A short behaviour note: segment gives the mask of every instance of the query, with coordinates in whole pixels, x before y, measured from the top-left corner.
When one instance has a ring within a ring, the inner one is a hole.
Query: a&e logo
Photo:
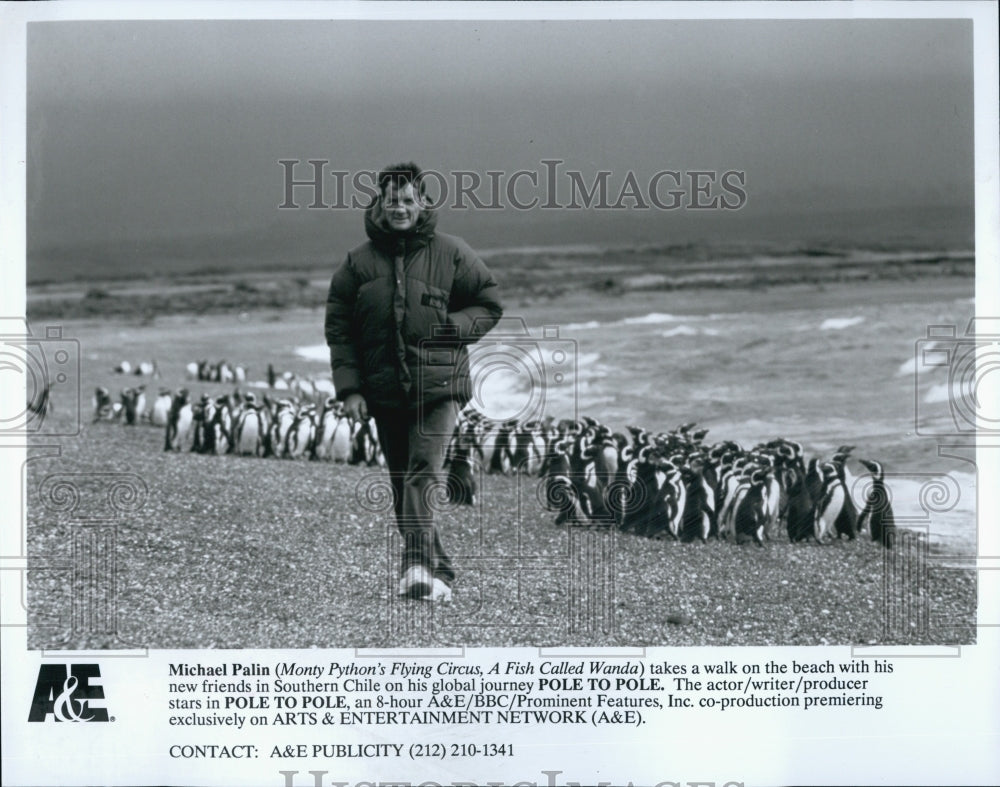
[[[107,707],[90,707],[91,700],[105,700],[103,685],[94,685],[92,681],[101,679],[99,664],[41,664],[28,718],[28,722],[44,722],[51,713],[56,722],[109,722]]]

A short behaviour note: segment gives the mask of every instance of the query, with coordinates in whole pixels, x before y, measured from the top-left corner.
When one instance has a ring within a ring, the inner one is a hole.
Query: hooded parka
[[[424,209],[414,228],[402,234],[386,228],[380,198],[365,212],[365,227],[369,241],[351,250],[332,277],[326,307],[325,330],[337,396],[342,400],[353,393],[361,393],[371,408],[418,407],[451,397],[462,407],[471,397],[467,345],[478,341],[503,316],[496,280],[471,248],[460,238],[435,232],[436,213]]]

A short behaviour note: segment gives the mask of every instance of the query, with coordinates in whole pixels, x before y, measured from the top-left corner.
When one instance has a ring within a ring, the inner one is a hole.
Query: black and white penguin
[[[154,401],[152,409],[150,413],[150,421],[152,425],[160,427],[165,427],[168,420],[172,402],[172,396],[169,388],[160,388],[157,398]]]
[[[510,474],[513,465],[514,445],[514,431],[517,425],[517,421],[505,421],[496,428],[493,444],[493,449],[487,469],[489,473]]]
[[[336,398],[330,395],[325,401],[317,423],[316,434],[311,458],[319,460],[332,460],[332,443],[338,419],[338,411]]]
[[[233,445],[234,452],[238,455],[247,455],[260,456],[263,452],[266,429],[264,421],[258,405],[252,401],[248,401],[245,407],[236,423]]]
[[[812,495],[823,488],[816,466],[817,462],[816,458],[811,459],[808,472],[800,457],[786,469],[786,480],[788,505],[785,513],[786,519],[786,527],[789,539],[793,543],[803,541],[814,533],[816,499]]]
[[[382,454],[379,442],[376,423],[374,417],[354,422],[350,464],[360,464],[371,466],[382,464],[380,458]]]
[[[301,406],[295,415],[285,438],[283,455],[288,458],[297,459],[312,451],[316,433],[315,412],[315,405],[310,402]]]
[[[216,406],[214,400],[207,394],[203,394],[198,403],[192,407],[193,429],[193,438],[191,451],[197,453],[215,453],[215,431],[213,423]]]
[[[102,386],[96,387],[93,399],[94,409],[94,414],[93,423],[102,420],[110,420],[114,417],[115,411],[108,389]]]
[[[225,454],[232,453],[235,447],[234,436],[234,420],[239,417],[242,404],[238,407],[233,404],[238,400],[237,396],[224,395],[216,398],[214,414],[212,419],[211,426],[214,432],[214,454]],[[234,410],[236,414],[234,419]]]
[[[855,540],[857,533],[857,510],[849,494],[843,479],[842,468],[832,461],[822,464],[821,470],[823,475],[824,489],[816,508],[816,519],[815,532],[816,540],[823,543],[827,537],[847,535],[849,540]]]
[[[537,448],[534,437],[539,424],[535,421],[530,421],[523,424],[515,423],[513,434],[513,448],[510,454],[510,460],[511,466],[515,473],[523,473],[533,475],[537,473],[543,458],[543,454],[537,452]]]
[[[169,413],[165,433],[165,451],[180,451],[189,438],[193,421],[193,412],[189,397],[188,389],[180,388],[174,396]]]
[[[295,419],[295,414],[291,400],[282,399],[273,404],[273,410],[268,432],[268,437],[265,455],[271,455],[281,458],[284,454],[286,440]]]
[[[135,388],[135,419],[140,422],[146,415],[146,385],[137,385]]]
[[[886,548],[892,549],[895,533],[895,525],[890,493],[884,482],[884,470],[880,462],[872,460],[858,460],[872,473],[872,483],[868,490],[865,505],[858,519],[859,528],[867,527],[870,531],[872,540],[880,543]]]
[[[542,488],[544,496],[543,504],[547,510],[558,512],[555,521],[556,525],[568,524],[573,525],[587,524],[589,520],[582,507],[576,488],[571,478],[572,474],[569,452],[569,445],[564,441],[558,441],[552,447]]]
[[[755,469],[741,486],[741,493],[735,507],[734,518],[735,542],[740,543],[745,536],[751,536],[759,546],[763,546],[765,528],[767,520],[767,472],[763,469]]]
[[[681,468],[681,474],[685,487],[685,504],[683,512],[680,539],[687,542],[699,537],[704,544],[715,527],[715,512],[714,508],[715,498],[714,490],[706,479],[705,472],[709,465],[700,457],[695,457],[688,464]]]

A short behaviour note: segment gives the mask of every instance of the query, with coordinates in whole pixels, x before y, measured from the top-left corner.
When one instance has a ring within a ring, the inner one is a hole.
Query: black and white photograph
[[[990,474],[999,435],[996,135],[996,9],[983,4],[881,4],[872,14],[839,4],[638,5],[566,4],[564,12],[509,5],[260,6],[261,12],[59,3],[27,14],[4,83],[23,82],[22,154],[5,153],[5,262],[3,476],[6,490],[4,649],[28,656],[25,684],[4,724],[30,728],[9,741],[99,720],[121,737],[130,693],[118,676],[135,675],[160,727],[139,726],[136,761],[67,775],[64,783],[357,784],[422,775],[415,783],[605,783],[823,783],[887,777],[906,783],[989,783],[997,777],[997,677],[977,672],[996,655],[996,538]],[[919,723],[946,702],[947,686],[971,703],[952,740],[921,751]],[[707,770],[690,746],[742,728],[756,730]],[[898,720],[899,749],[876,771],[884,719]],[[6,763],[30,784],[26,762],[39,756],[21,751]],[[792,748],[829,746],[816,763]],[[938,768],[949,746],[963,766]],[[858,762],[843,764],[843,747],[861,747]],[[766,764],[755,738],[779,748]],[[924,707],[906,698],[934,685]]]

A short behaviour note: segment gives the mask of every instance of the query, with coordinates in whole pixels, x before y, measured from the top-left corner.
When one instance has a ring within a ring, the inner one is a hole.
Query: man
[[[481,338],[502,316],[497,284],[489,270],[462,239],[435,232],[436,215],[427,205],[420,168],[410,162],[388,167],[378,174],[378,194],[364,215],[368,242],[353,249],[332,277],[326,308],[325,329],[336,391],[352,419],[374,417],[394,488],[396,522],[404,544],[398,593],[407,597],[450,602],[455,572],[435,526],[429,487],[437,482],[447,442],[454,428],[458,410],[471,398],[467,346]]]

